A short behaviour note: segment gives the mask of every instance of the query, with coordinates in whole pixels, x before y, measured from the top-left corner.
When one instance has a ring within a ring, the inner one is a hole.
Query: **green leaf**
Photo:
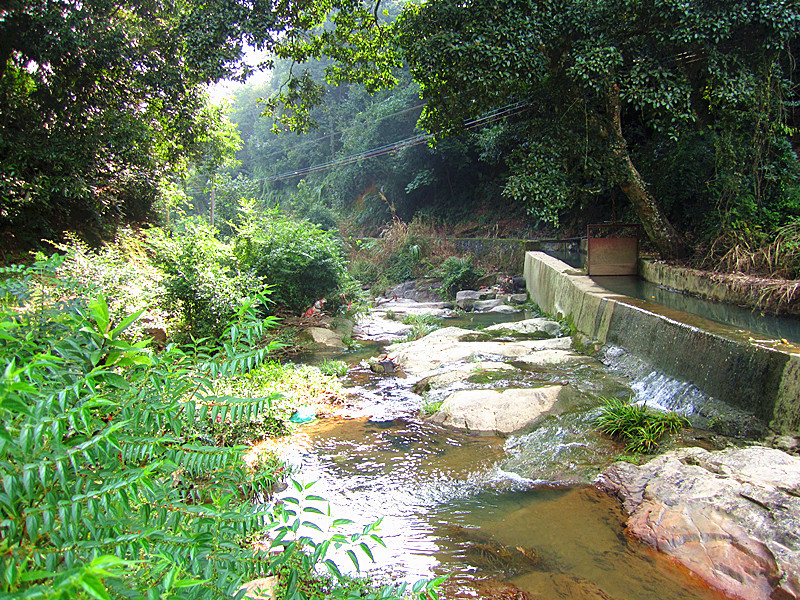
[[[111,600],[111,598],[102,582],[92,575],[85,574],[81,576],[79,582],[80,586],[93,598],[100,600]]]

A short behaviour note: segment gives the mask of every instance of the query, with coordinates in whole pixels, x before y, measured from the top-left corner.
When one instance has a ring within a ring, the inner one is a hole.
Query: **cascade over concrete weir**
[[[526,252],[523,272],[531,298],[547,313],[569,318],[577,331],[604,345],[619,347],[666,375],[693,384],[707,395],[755,416],[777,433],[788,435],[800,432],[800,348],[777,340],[758,340],[748,333],[697,316],[644,301],[614,294],[600,287],[581,270],[576,269],[542,252]]]

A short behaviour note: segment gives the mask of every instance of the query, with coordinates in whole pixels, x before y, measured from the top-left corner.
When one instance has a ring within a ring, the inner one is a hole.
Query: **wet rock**
[[[456,293],[456,303],[459,308],[468,311],[472,310],[476,302],[481,301],[492,300],[496,298],[496,292],[489,290],[482,290],[478,291],[470,290],[463,290]]]
[[[750,447],[711,452],[698,448],[687,448],[672,451],[641,466],[618,462],[607,469],[598,479],[599,487],[619,498],[628,514],[627,531],[632,535],[670,555],[708,582],[729,595],[747,600],[800,599],[800,459],[775,449],[760,447]]]
[[[484,362],[479,365],[468,363],[459,364],[450,370],[423,378],[414,385],[414,392],[420,394],[432,390],[444,388],[460,382],[468,380],[477,374],[482,373],[493,373],[516,372],[517,370],[512,366],[505,363],[495,362]]]
[[[576,353],[566,349],[549,349],[530,354],[519,358],[518,361],[529,365],[554,365],[570,363],[585,363],[592,362],[592,359],[584,355]]]
[[[800,436],[778,435],[772,435],[765,439],[765,444],[769,446],[800,457]]]
[[[517,304],[517,305],[526,303],[528,300],[527,294],[511,294],[507,299],[513,304]]]
[[[509,433],[525,428],[554,407],[563,386],[547,386],[533,389],[515,388],[500,391],[479,389],[457,391],[446,398],[438,412],[431,417],[433,421],[449,426],[475,431]]]
[[[493,331],[510,332],[528,334],[540,332],[546,333],[549,337],[558,337],[561,333],[561,325],[557,322],[552,320],[541,318],[533,318],[511,323],[503,323],[490,326],[486,328],[486,331]]]
[[[504,305],[504,299],[494,298],[496,299],[482,300],[477,300],[473,303],[473,307],[472,309],[476,312],[487,312],[493,309]]]
[[[333,348],[343,348],[347,347],[344,343],[342,334],[323,327],[310,327],[304,330],[311,338],[314,344],[324,347]]]
[[[508,314],[520,312],[520,309],[510,305],[506,304],[502,304],[491,309],[486,312],[495,313]]]
[[[450,313],[453,307],[453,303],[440,301],[436,302],[417,302],[412,300],[397,298],[385,298],[381,297],[375,299],[374,316],[380,318],[391,319],[406,315],[417,314],[425,314],[444,315]]]
[[[488,340],[478,332],[455,327],[447,327],[435,331],[420,340],[392,345],[389,352],[406,373],[426,377],[438,369],[446,369],[450,365],[466,361],[486,362],[502,358],[519,360],[532,354],[546,350],[569,348],[570,338],[546,340],[514,341],[496,341]]]

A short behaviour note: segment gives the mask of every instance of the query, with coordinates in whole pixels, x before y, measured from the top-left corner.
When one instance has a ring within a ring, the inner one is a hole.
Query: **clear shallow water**
[[[572,598],[576,599],[625,598],[644,600],[720,599],[655,552],[627,539],[622,531],[622,512],[617,502],[594,489],[552,487],[503,469],[508,441],[496,436],[477,436],[449,430],[407,417],[383,421],[365,419],[321,422],[308,426],[292,445],[289,459],[302,468],[302,480],[317,481],[312,491],[331,500],[333,516],[355,520],[355,525],[347,533],[360,531],[364,525],[384,517],[379,532],[388,547],[375,547],[375,564],[361,564],[386,579],[411,581],[440,574],[451,574],[453,581],[445,591],[445,597],[467,597],[477,584],[496,586],[510,583],[538,599]]]
[[[631,389],[617,377],[588,364],[564,366],[529,366],[525,378],[568,384],[575,397],[561,414],[550,416],[531,432],[508,437],[477,435],[440,427],[417,417],[423,402],[402,378],[376,376],[364,368],[350,369],[348,381],[366,418],[330,419],[304,426],[287,447],[285,457],[297,467],[301,481],[317,481],[310,492],[329,499],[334,517],[354,520],[344,533],[359,533],[365,525],[383,518],[379,532],[387,547],[373,545],[374,564],[361,555],[361,567],[388,581],[410,581],[442,574],[451,576],[442,593],[443,598],[518,598],[520,589],[533,599],[618,600],[718,600],[722,597],[706,588],[662,556],[624,537],[620,504],[589,486],[563,487],[564,481],[587,481],[618,447],[592,432],[592,402],[586,399],[605,390],[623,394]],[[326,354],[355,364],[361,353]],[[340,554],[336,560],[343,569],[350,563]],[[368,349],[377,355],[382,349],[376,344]],[[496,314],[480,326],[496,322]]]

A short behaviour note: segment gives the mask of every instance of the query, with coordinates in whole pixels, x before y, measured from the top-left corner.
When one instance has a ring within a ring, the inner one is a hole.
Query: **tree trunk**
[[[621,117],[621,105],[618,85],[614,83],[608,92],[608,110],[613,128],[613,139],[611,147],[617,162],[616,182],[633,205],[635,211],[647,235],[661,255],[668,258],[680,258],[686,255],[685,241],[666,218],[652,195],[647,189],[645,182],[631,160],[627,147],[627,143],[622,134]]]

